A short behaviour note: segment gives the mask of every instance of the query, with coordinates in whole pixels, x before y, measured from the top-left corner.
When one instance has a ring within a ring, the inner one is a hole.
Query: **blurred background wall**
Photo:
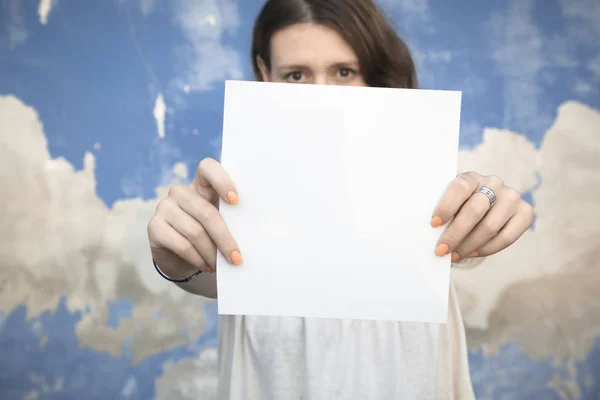
[[[0,0],[0,339],[0,399],[214,399],[217,331],[215,303],[188,295],[160,279],[151,266],[145,227],[169,184],[188,181],[199,159],[219,154],[224,79],[252,79],[248,58],[250,31],[262,0],[107,0],[103,1],[47,0]],[[473,383],[479,399],[600,399],[600,101],[600,2],[596,0],[508,0],[493,2],[426,0],[379,0],[415,52],[422,87],[464,91],[460,167],[500,175],[536,207],[536,225],[512,249],[491,258],[475,270],[453,271],[467,327]]]

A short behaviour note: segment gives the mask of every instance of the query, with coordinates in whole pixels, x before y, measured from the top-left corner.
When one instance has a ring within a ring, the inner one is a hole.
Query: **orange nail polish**
[[[215,269],[210,266],[207,265],[205,268],[204,272],[210,274],[215,272]]]
[[[451,262],[456,262],[459,258],[460,260],[460,254],[458,252],[454,251],[455,252],[452,252],[451,258]]]
[[[470,258],[478,257],[479,255],[479,253],[475,251],[474,251],[469,255],[469,259]]]
[[[240,252],[236,250],[231,253],[231,260],[234,265],[241,265],[243,260],[242,259]]]
[[[441,257],[447,254],[449,250],[449,246],[447,244],[441,243],[443,244],[438,245],[435,252],[437,256]]]
[[[443,221],[442,221],[441,217],[437,216],[434,216],[430,222],[432,227],[436,228],[442,225]]]
[[[236,205],[239,203],[239,199],[238,194],[233,191],[231,191],[227,193],[226,198],[229,204]]]

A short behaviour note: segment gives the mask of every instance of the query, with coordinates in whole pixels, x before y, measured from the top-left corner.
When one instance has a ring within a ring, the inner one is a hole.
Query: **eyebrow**
[[[359,62],[356,60],[347,60],[349,61],[337,62],[331,65],[331,67],[335,67],[354,66],[359,66]],[[288,65],[284,65],[278,67],[280,68],[277,69],[298,70],[307,69],[308,67],[306,65],[296,64],[292,64]]]

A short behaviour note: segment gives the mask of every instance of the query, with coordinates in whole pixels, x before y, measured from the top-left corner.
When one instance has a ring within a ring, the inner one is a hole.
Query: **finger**
[[[157,246],[165,249],[173,253],[196,270],[203,270],[207,264],[195,247],[191,243],[190,241],[178,232],[162,218],[153,218],[151,222],[152,226],[148,229],[152,229],[155,233],[153,239]],[[162,260],[155,260],[160,265]],[[182,271],[183,274],[190,271]]]
[[[218,196],[232,205],[237,205],[239,201],[237,190],[229,176],[223,168],[221,164],[212,158],[205,158],[200,162],[194,179],[191,186],[203,197],[213,204],[216,202]]]
[[[224,221],[218,209],[207,200],[198,194],[190,188],[183,186],[179,186],[171,189],[169,197],[172,197],[183,210],[201,224],[218,249],[229,262],[235,265],[239,265],[243,262],[238,245]]]
[[[464,204],[447,229],[441,236],[438,242],[438,246],[436,249],[436,254],[442,256],[452,251],[459,246],[464,239],[468,236],[475,227],[484,217],[490,209],[490,201],[488,197],[480,193],[474,193]],[[503,182],[499,178],[491,177],[487,177],[480,181],[481,185],[489,187],[496,193],[499,193],[503,186]],[[456,255],[452,258],[456,259]]]
[[[195,219],[180,208],[174,200],[167,198],[162,204],[160,212],[167,223],[188,240],[195,248],[208,265],[212,267],[216,267],[216,254],[217,248],[202,225]]]
[[[533,210],[530,205],[523,201],[519,204],[519,210],[507,223],[500,231],[497,235],[477,250],[478,255],[482,257],[494,254],[506,248],[514,243],[518,239],[528,230],[532,223],[534,215]]]
[[[443,196],[433,213],[431,223],[434,227],[438,227],[449,222],[452,217],[458,212],[460,208],[465,202],[474,192],[477,188],[481,177],[476,173],[472,172],[468,172],[459,175],[450,183]]]
[[[209,273],[215,273],[216,271],[216,267],[214,268],[209,265],[207,265],[204,272]]]
[[[495,192],[497,195],[497,199],[493,206],[484,217],[467,236],[454,251],[452,258],[456,260],[466,257],[474,256],[472,253],[496,236],[506,224],[517,212],[521,199],[520,194],[515,190],[511,188],[505,188]]]

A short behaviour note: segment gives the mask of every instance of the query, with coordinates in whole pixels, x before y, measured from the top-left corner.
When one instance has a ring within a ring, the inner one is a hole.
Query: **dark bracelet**
[[[163,278],[171,282],[178,283],[184,283],[188,282],[197,276],[203,272],[200,270],[187,277],[178,279],[174,279],[169,277],[161,271],[161,270],[158,266],[155,260],[153,258],[153,263],[156,270]]]

